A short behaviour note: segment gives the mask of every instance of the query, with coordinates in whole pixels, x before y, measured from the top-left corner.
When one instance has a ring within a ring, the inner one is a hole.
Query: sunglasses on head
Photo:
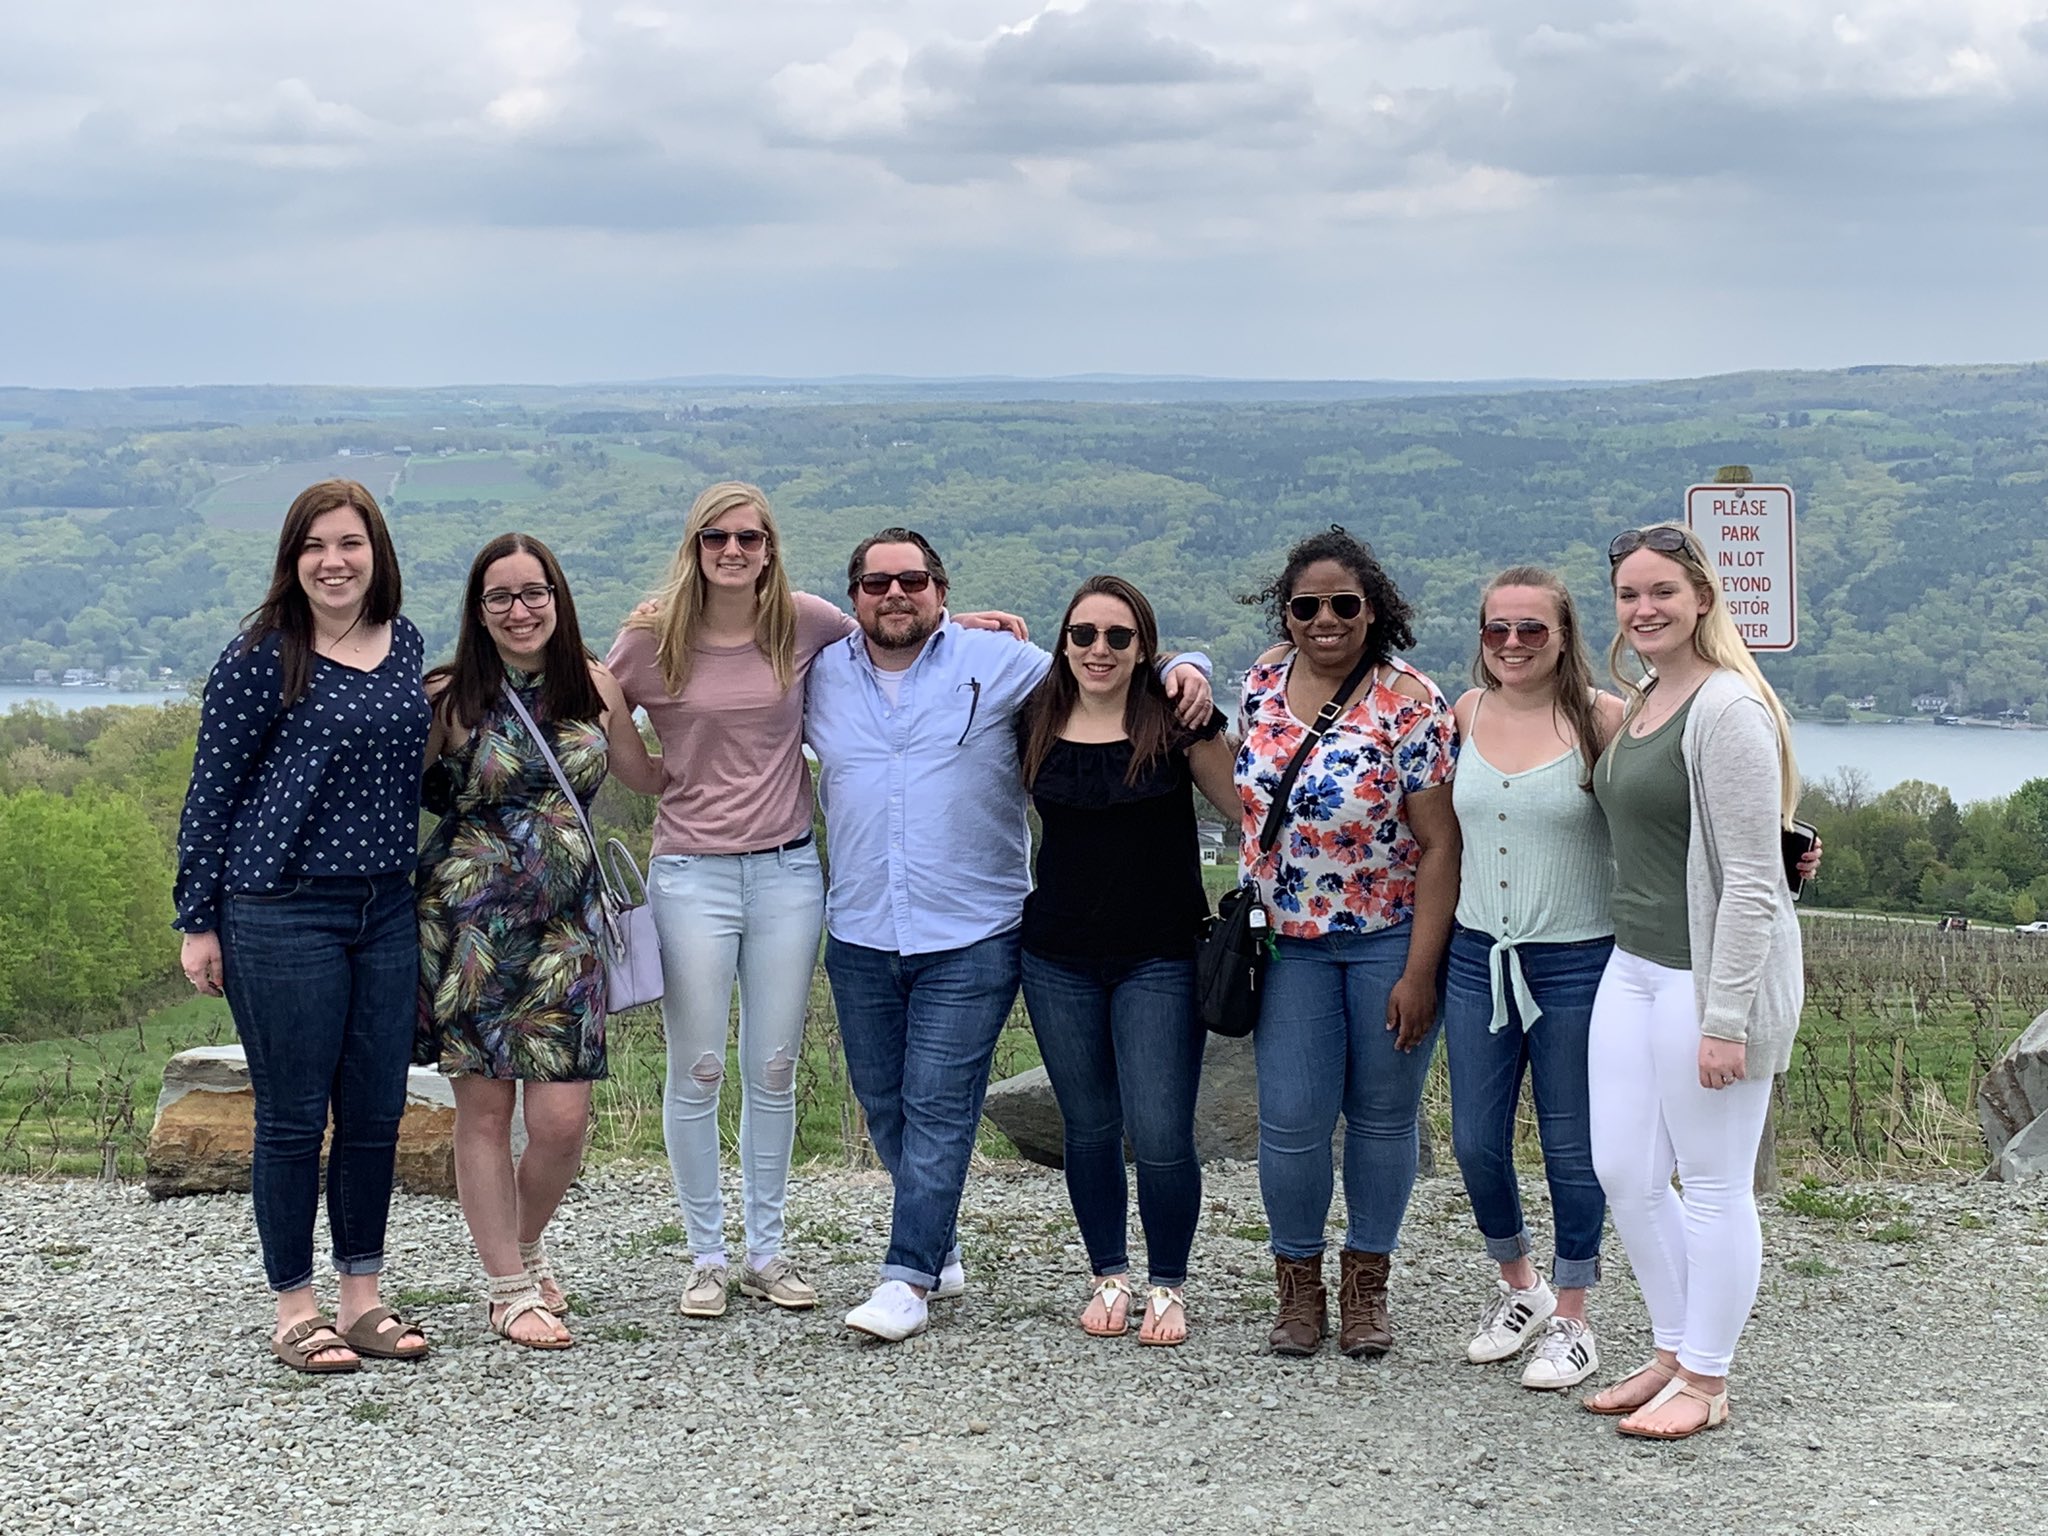
[[[1546,646],[1551,634],[1551,627],[1542,621],[1530,620],[1507,621],[1495,620],[1482,624],[1480,632],[1482,643],[1487,649],[1498,652],[1513,641],[1527,649],[1537,650]]]
[[[1614,538],[1608,548],[1610,564],[1617,564],[1629,555],[1643,548],[1669,555],[1679,555],[1688,551],[1684,530],[1676,527],[1659,525],[1650,527],[1626,530]]]
[[[878,598],[887,594],[892,584],[898,584],[907,596],[923,592],[931,585],[932,577],[928,570],[910,570],[899,572],[871,572],[862,574],[857,580],[858,587],[866,595]]]
[[[1091,623],[1073,623],[1066,626],[1065,633],[1068,643],[1076,649],[1085,650],[1093,646],[1099,635],[1112,651],[1121,652],[1130,647],[1137,633],[1132,627],[1117,625],[1104,627]]]
[[[1328,594],[1298,594],[1291,597],[1287,605],[1289,612],[1297,622],[1312,623],[1325,603],[1336,618],[1347,621],[1357,618],[1363,610],[1365,600],[1361,594],[1353,592],[1340,592]]]
[[[764,530],[756,529],[730,530],[713,527],[701,529],[698,536],[703,547],[712,551],[719,551],[724,549],[729,539],[737,542],[740,550],[751,553],[762,547],[768,538]]]

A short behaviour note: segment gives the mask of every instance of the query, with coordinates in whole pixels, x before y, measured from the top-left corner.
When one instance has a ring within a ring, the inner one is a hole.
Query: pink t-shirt
[[[659,803],[653,854],[730,854],[773,848],[803,834],[812,825],[813,791],[801,750],[805,676],[820,649],[856,631],[855,621],[825,599],[798,591],[795,669],[791,687],[779,688],[769,661],[756,644],[696,645],[682,696],[670,695],[662,677],[652,630],[630,627],[621,633],[606,661],[631,705],[647,711],[661,747],[666,783]]]

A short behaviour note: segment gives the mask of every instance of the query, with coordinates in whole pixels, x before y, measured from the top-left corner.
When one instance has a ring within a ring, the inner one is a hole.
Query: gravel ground
[[[816,1314],[785,1314],[736,1298],[726,1319],[691,1323],[673,1311],[686,1265],[662,1173],[613,1167],[572,1191],[553,1244],[575,1300],[578,1349],[542,1355],[499,1344],[484,1332],[467,1235],[453,1204],[400,1196],[387,1287],[431,1328],[434,1358],[323,1380],[289,1375],[265,1350],[267,1311],[245,1197],[150,1203],[137,1189],[0,1182],[0,1527],[11,1536],[60,1531],[237,1532],[1042,1532],[1379,1530],[1620,1533],[1653,1526],[1743,1532],[2039,1532],[2048,1508],[2048,1187],[1896,1185],[1810,1191],[1806,1214],[1770,1209],[1764,1291],[1738,1363],[1731,1424],[1680,1446],[1623,1441],[1573,1399],[1521,1391],[1511,1366],[1468,1367],[1461,1353],[1489,1277],[1455,1179],[1419,1185],[1395,1273],[1396,1353],[1380,1364],[1264,1356],[1271,1282],[1253,1170],[1211,1169],[1188,1345],[1172,1352],[1085,1338],[1074,1325],[1085,1267],[1057,1175],[1006,1163],[977,1170],[962,1219],[972,1281],[965,1301],[938,1304],[929,1334],[893,1348],[855,1340],[837,1320],[868,1289],[887,1223],[887,1186],[877,1175],[807,1172],[792,1193],[791,1232],[825,1299]],[[1594,1303],[1609,1379],[1646,1353],[1646,1318],[1619,1261]]]

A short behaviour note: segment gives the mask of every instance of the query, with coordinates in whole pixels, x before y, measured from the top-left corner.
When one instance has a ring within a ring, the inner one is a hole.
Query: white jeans
[[[661,945],[665,989],[662,1006],[667,1048],[663,1126],[677,1197],[694,1257],[725,1258],[718,1113],[735,979],[739,989],[738,1058],[743,1083],[739,1143],[746,1243],[750,1255],[762,1260],[781,1251],[785,1200],[795,1129],[795,1074],[823,923],[824,885],[816,846],[761,854],[656,856],[650,863],[649,888]]]
[[[1685,1369],[1706,1376],[1725,1376],[1756,1296],[1761,1272],[1761,1232],[1752,1189],[1754,1161],[1770,1102],[1770,1077],[1744,1079],[1718,1091],[1698,1083],[1699,1026],[1691,971],[1669,968],[1616,949],[1608,962],[1594,1003],[1588,1040],[1593,1164],[1648,1309],[1657,1347],[1674,1352]],[[1670,1183],[1675,1168],[1684,1192],[1681,1200]]]

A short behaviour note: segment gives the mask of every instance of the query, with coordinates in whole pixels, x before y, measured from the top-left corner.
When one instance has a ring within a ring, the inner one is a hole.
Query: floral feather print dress
[[[454,777],[453,802],[422,851],[418,881],[421,965],[415,1059],[438,1065],[445,1074],[550,1082],[605,1078],[605,977],[594,937],[600,929],[599,877],[580,823],[521,720],[500,700],[463,745],[443,757]],[[540,722],[562,768],[587,809],[608,772],[606,738],[598,721]],[[511,672],[529,712],[537,713],[539,677]]]

